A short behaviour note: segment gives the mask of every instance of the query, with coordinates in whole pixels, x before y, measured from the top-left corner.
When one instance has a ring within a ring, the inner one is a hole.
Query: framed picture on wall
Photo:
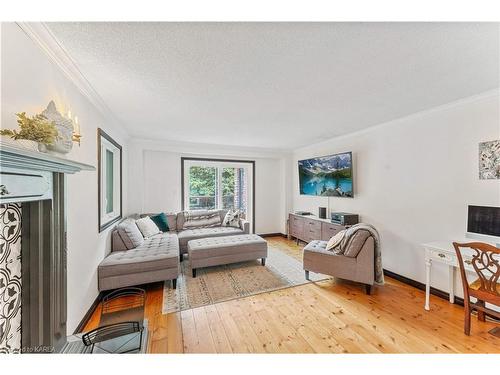
[[[97,146],[98,156],[98,230],[101,232],[122,218],[122,147],[113,139],[101,129],[98,127],[98,142]]]

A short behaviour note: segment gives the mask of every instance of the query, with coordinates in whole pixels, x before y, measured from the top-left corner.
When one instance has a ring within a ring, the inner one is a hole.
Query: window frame
[[[218,169],[218,173],[222,174],[222,168],[241,168],[241,164],[248,164],[251,177],[251,181],[249,181],[249,186],[252,190],[250,195],[251,203],[247,209],[251,209],[251,233],[254,233],[255,229],[255,185],[256,187],[255,160],[222,159],[190,157],[181,157],[181,210],[185,212],[187,203],[186,199],[190,199],[187,196],[186,183],[190,182],[186,179],[186,174],[189,169],[190,164],[194,164],[202,166],[213,167],[223,167]],[[217,193],[216,199],[221,200],[222,196],[219,197]],[[221,202],[217,202],[217,206],[219,206]],[[226,165],[219,165],[224,164]]]
[[[122,219],[122,146],[99,127],[97,130],[97,148],[98,170],[98,232],[102,232],[118,221]],[[107,191],[107,181],[103,174],[106,172],[106,158],[103,154],[103,149],[108,150],[113,153],[113,211],[110,213],[105,213],[106,206],[105,201],[105,195]]]

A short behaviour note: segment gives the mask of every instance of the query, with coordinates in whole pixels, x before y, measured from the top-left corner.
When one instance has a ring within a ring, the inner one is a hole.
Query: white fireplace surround
[[[2,218],[0,225],[3,233],[8,233],[0,239],[0,311],[10,311],[0,323],[0,352],[12,353],[25,352],[51,352],[58,351],[66,341],[66,263],[67,255],[65,205],[65,175],[85,170],[96,170],[93,166],[73,161],[65,158],[20,147],[13,143],[0,142],[0,199]],[[29,287],[22,288],[27,281]]]

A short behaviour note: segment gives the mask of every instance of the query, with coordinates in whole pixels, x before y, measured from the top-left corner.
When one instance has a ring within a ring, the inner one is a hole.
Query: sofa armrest
[[[372,285],[373,285],[375,277],[374,262],[375,243],[374,239],[371,235],[366,241],[356,258],[356,277],[355,281],[357,281]]]
[[[246,235],[250,233],[250,222],[244,219],[240,219],[240,227]]]
[[[112,237],[111,252],[116,251],[123,251],[128,250],[127,246],[125,244],[119,234],[117,229],[114,229],[112,233]]]

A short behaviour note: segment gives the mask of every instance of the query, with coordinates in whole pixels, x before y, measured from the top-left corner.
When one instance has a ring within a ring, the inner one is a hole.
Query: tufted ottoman
[[[263,267],[267,256],[267,242],[258,235],[250,234],[243,235],[236,235],[198,239],[189,241],[187,245],[190,264],[192,271],[193,277],[196,277],[196,268],[213,266],[233,263],[258,259],[261,259]]]

